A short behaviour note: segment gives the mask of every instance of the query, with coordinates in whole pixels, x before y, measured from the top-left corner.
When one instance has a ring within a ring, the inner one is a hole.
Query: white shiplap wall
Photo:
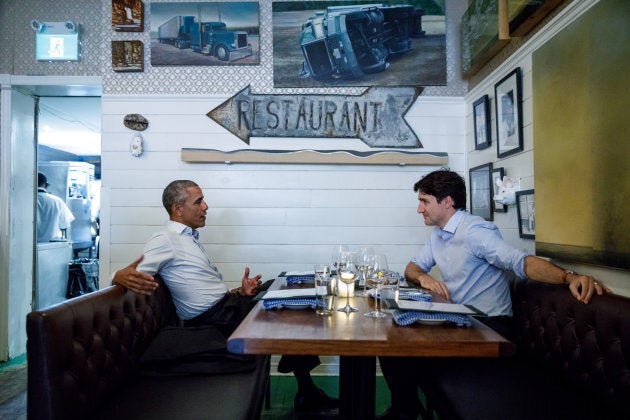
[[[417,200],[412,186],[422,176],[437,166],[285,165],[281,164],[193,164],[181,162],[181,148],[244,149],[248,146],[207,117],[206,113],[228,98],[224,96],[134,96],[104,95],[102,99],[103,124],[102,143],[102,193],[101,286],[106,286],[111,272],[126,265],[141,254],[144,243],[152,233],[160,229],[167,217],[161,205],[161,191],[173,179],[192,179],[201,185],[210,208],[206,226],[201,232],[202,241],[231,288],[239,285],[245,265],[266,278],[273,278],[282,270],[306,269],[317,263],[328,262],[333,245],[341,242],[356,248],[367,244],[387,254],[392,268],[401,271],[429,233],[416,211]],[[465,175],[466,159],[466,112],[463,98],[441,97],[420,97],[407,114],[407,120],[423,143],[425,152],[448,152],[450,168]],[[369,149],[358,139],[253,138],[249,147],[258,149]],[[144,133],[144,154],[137,159],[130,154],[130,142],[134,132],[123,125],[124,115],[139,112],[149,120],[149,127]]]

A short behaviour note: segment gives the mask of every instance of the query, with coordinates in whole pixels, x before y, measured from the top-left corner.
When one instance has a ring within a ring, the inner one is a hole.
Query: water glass
[[[387,312],[391,312],[392,308],[389,307],[388,303],[388,299],[392,301],[397,301],[399,296],[400,275],[396,272],[389,272],[385,281],[381,287],[381,307],[383,311]]]
[[[315,279],[316,301],[316,314],[327,316],[330,315],[334,312],[333,304],[334,306],[335,284],[334,279],[330,276],[329,267],[326,265],[315,265]]]

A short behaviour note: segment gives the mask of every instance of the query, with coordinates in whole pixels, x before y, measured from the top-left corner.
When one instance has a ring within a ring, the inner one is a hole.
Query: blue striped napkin
[[[432,295],[428,293],[423,292],[419,290],[415,291],[399,291],[399,295],[398,299],[407,300],[421,301],[426,302],[432,302]],[[375,289],[370,289],[368,292],[369,296],[373,298],[375,293],[376,293]],[[380,292],[376,295],[380,298]]]
[[[456,314],[435,312],[415,311],[407,311],[395,310],[391,312],[396,324],[403,326],[409,325],[414,323],[417,321],[437,321],[444,320],[452,323],[460,327],[470,327],[471,322],[468,316]]]
[[[431,302],[432,300],[432,295],[419,290],[417,291],[399,291],[399,299],[408,300]]]
[[[305,283],[314,283],[314,274],[310,275],[290,275],[286,277],[286,284],[289,285],[299,285]]]
[[[288,298],[286,299],[269,299],[263,300],[263,305],[266,310],[277,309],[281,309],[292,306],[293,307],[307,306],[313,309],[316,308],[316,298]]]

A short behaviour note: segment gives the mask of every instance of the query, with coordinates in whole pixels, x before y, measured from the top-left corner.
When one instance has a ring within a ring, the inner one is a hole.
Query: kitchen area
[[[41,97],[39,101],[39,115],[37,135],[37,170],[47,178],[46,192],[60,198],[71,212],[74,218],[62,239],[37,242],[36,258],[37,262],[33,305],[34,309],[42,308],[82,294],[98,290],[99,256],[100,170],[100,98],[88,97]]]

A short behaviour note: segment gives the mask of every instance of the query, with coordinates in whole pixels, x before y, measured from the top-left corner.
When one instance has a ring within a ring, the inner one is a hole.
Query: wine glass
[[[348,252],[342,252],[340,258],[337,269],[337,276],[338,280],[346,284],[348,288],[355,282],[359,274],[356,266],[353,260],[352,253]],[[350,292],[346,293],[346,294],[346,303],[345,307],[339,308],[338,311],[347,313],[356,312],[359,310],[350,306],[349,301]]]
[[[361,247],[358,253],[357,258],[357,267],[361,275],[359,285],[362,281],[363,285],[363,291],[361,296],[369,296],[367,285],[366,277],[367,273],[371,270],[373,266],[374,256],[374,252],[372,248],[368,247]]]
[[[369,285],[372,284],[376,286],[374,297],[375,305],[375,310],[368,312],[363,316],[375,318],[382,318],[388,315],[381,311],[382,301],[382,296],[380,305],[378,301],[380,293],[380,286],[383,284],[387,277],[388,269],[386,256],[383,254],[374,254],[374,264],[373,269],[368,272],[368,276],[365,282]]]
[[[332,264],[335,270],[337,270],[340,260],[341,262],[341,257],[344,252],[346,253],[350,251],[349,250],[348,246],[340,244],[333,246],[332,256],[331,261],[332,259]]]

